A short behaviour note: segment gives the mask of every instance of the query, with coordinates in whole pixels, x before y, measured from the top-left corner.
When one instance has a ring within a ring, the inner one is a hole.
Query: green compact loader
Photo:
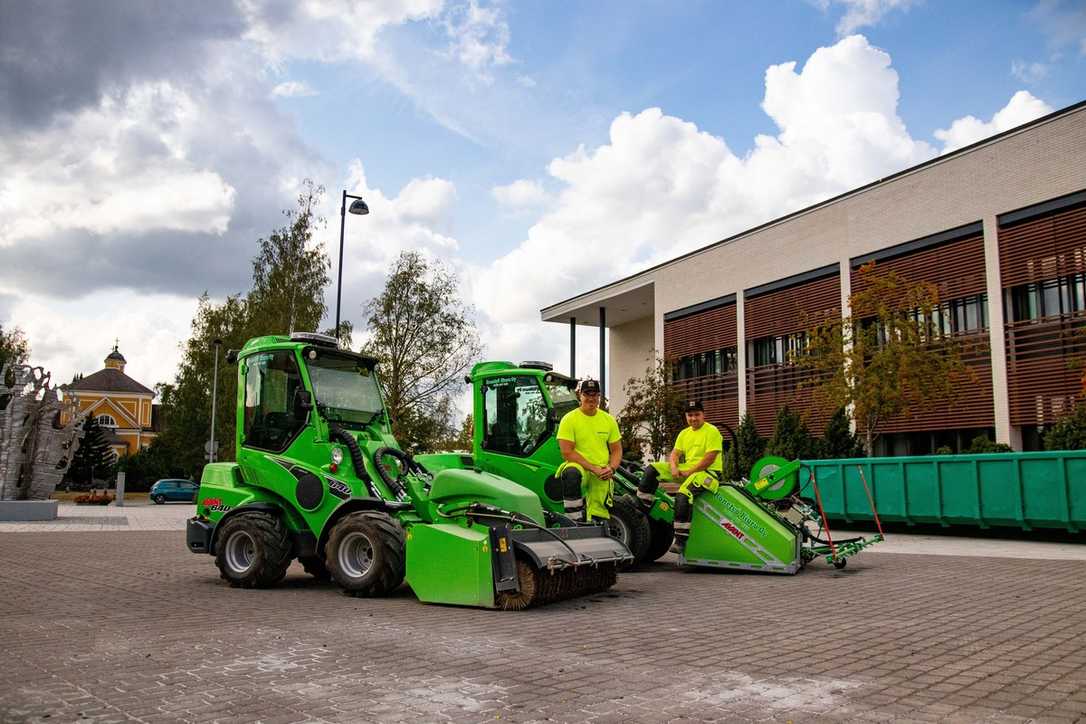
[[[833,542],[825,521],[807,497],[818,490],[813,475],[800,485],[801,462],[766,456],[754,465],[748,481],[723,482],[716,493],[703,493],[695,499],[689,538],[679,562],[683,565],[795,574],[809,561],[824,555],[828,563],[843,568],[848,558],[882,537],[855,538]],[[563,511],[561,487],[554,475],[562,460],[555,435],[562,415],[578,406],[573,379],[554,371],[548,363],[490,361],[475,365],[466,380],[473,388],[473,442],[471,455],[448,453],[418,457],[429,469],[486,471],[515,481],[537,494],[545,511],[558,515]],[[624,465],[615,475],[615,502],[609,527],[612,534],[628,547],[637,564],[654,561],[667,553],[673,540],[674,498],[662,489],[656,490],[651,508],[645,512],[635,500],[643,472],[635,466]]]
[[[470,456],[450,453],[418,456],[428,469],[476,469],[514,480],[535,493],[546,511],[560,516],[564,511],[561,483],[553,475],[562,461],[556,437],[558,423],[563,415],[579,405],[575,394],[576,380],[555,371],[546,362],[525,362],[520,365],[502,361],[489,361],[475,365],[465,380],[473,387],[473,442]],[[611,534],[628,547],[636,563],[651,562],[663,556],[670,548],[673,538],[673,500],[663,491],[658,492],[650,511],[643,511],[635,500],[639,471],[624,467],[616,471],[614,504],[608,526]]]
[[[213,555],[223,578],[237,587],[269,587],[279,582],[295,557],[314,576],[333,579],[346,593],[361,596],[385,596],[406,580],[420,601],[514,610],[605,590],[615,583],[617,568],[633,559],[628,549],[601,526],[576,526],[542,507],[538,495],[504,477],[474,469],[429,470],[397,447],[383,403],[373,359],[339,349],[335,338],[314,334],[256,337],[226,358],[238,364],[237,462],[207,464],[197,498],[197,515],[186,523],[189,550]]]

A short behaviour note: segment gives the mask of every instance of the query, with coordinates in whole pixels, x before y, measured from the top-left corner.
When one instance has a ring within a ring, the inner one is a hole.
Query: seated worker
[[[613,475],[621,460],[622,448],[617,423],[609,413],[599,408],[601,393],[599,381],[587,379],[578,384],[577,393],[581,405],[563,416],[556,435],[561,453],[564,461],[554,475],[561,481],[566,516],[578,523],[610,518],[610,509],[613,504]]]
[[[703,406],[700,401],[690,400],[683,407],[688,426],[680,432],[667,462],[651,463],[639,485],[637,496],[642,508],[649,509],[653,505],[655,493],[661,481],[681,483],[675,498],[674,534],[675,542],[674,551],[681,553],[689,536],[694,496],[704,490],[715,492],[722,476],[723,467],[721,434],[715,426],[705,421]]]

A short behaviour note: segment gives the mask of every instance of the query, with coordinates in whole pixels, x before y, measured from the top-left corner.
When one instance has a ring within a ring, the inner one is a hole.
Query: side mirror
[[[228,364],[235,364],[238,360],[238,350],[227,350],[225,355],[225,359]]]

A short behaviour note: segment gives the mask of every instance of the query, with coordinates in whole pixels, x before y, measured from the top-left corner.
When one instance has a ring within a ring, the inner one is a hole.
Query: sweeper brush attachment
[[[519,590],[499,593],[496,602],[497,607],[504,610],[519,610],[578,597],[602,592],[614,585],[617,579],[617,566],[613,563],[602,564],[595,566],[569,567],[556,571],[541,570],[521,558],[517,563],[517,573]]]

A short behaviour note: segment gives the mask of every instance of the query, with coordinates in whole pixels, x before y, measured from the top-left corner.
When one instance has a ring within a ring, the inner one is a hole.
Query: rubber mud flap
[[[186,542],[190,551],[194,553],[212,553],[209,549],[212,532],[212,527],[210,523],[196,518],[187,519],[186,528]]]

